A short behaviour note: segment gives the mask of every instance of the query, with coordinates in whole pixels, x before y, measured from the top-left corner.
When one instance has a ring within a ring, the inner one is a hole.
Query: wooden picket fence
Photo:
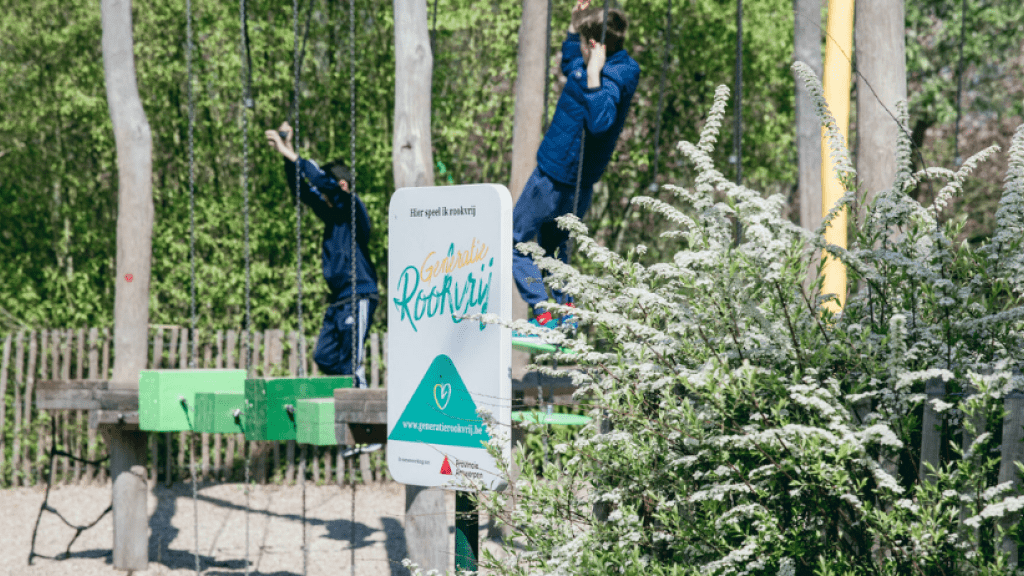
[[[38,411],[34,406],[34,385],[39,380],[105,379],[110,377],[112,338],[109,329],[90,328],[22,331],[1,336],[0,401],[0,488],[42,484],[47,452],[51,443],[51,419],[56,419],[57,448],[93,461],[107,454],[101,435],[87,427],[88,414],[81,410]],[[198,463],[197,473],[201,482],[243,480],[246,454],[250,457],[252,479],[260,483],[293,483],[304,472],[308,480],[320,483],[365,483],[389,481],[385,450],[359,455],[358,459],[342,457],[346,447],[297,446],[295,442],[247,442],[242,434],[179,433],[149,433],[149,475],[152,482],[190,481],[190,467]],[[258,376],[297,376],[300,358],[298,333],[274,329],[253,333],[253,369]],[[197,368],[244,368],[241,331],[231,330],[211,332],[197,331]],[[150,369],[187,369],[190,345],[188,328],[158,325],[150,327]],[[50,479],[54,484],[88,484],[109,482],[106,466],[85,465],[65,457],[57,457]],[[367,374],[370,387],[386,386],[386,334],[374,334],[368,339]],[[312,358],[316,338],[309,338],[302,354],[306,374],[318,375],[319,371]]]

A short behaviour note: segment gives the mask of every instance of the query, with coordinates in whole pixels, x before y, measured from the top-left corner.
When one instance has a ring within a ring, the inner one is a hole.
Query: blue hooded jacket
[[[328,175],[313,161],[300,159],[301,174],[300,185],[300,199],[326,224],[322,244],[322,267],[323,275],[331,291],[331,303],[341,300],[352,296],[351,229],[351,210],[353,195],[343,191],[335,179]],[[368,244],[371,227],[369,215],[362,201],[356,195],[356,270],[355,295],[378,294],[377,275],[369,261]],[[296,175],[296,163],[285,159],[286,178],[294,198]]]
[[[579,34],[569,33],[562,46],[562,71],[567,77],[567,83],[561,94],[550,126],[537,153],[538,166],[550,178],[561,183],[576,185],[582,127],[587,126],[581,186],[588,187],[600,179],[614,150],[629,110],[631,101],[638,84],[640,68],[624,49],[608,57],[601,74],[601,87],[594,89],[587,88],[587,72],[580,46]]]

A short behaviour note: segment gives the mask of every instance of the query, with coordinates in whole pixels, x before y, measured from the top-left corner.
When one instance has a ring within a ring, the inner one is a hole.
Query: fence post
[[[4,340],[2,364],[0,364],[0,488],[5,487],[6,484],[4,476],[6,467],[5,462],[5,436],[4,432],[5,428],[6,410],[6,394],[8,379],[8,373],[12,339],[12,335],[8,334]]]
[[[21,389],[25,382],[25,378],[23,370],[24,350],[24,331],[19,331],[16,338],[15,372],[14,389],[14,401],[13,405],[14,421],[11,469],[11,486],[16,486],[25,482],[19,482],[21,447],[22,419]]]

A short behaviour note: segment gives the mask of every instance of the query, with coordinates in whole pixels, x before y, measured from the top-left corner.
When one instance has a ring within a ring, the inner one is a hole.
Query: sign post
[[[504,320],[511,320],[512,282],[512,203],[506,187],[487,183],[462,186],[402,188],[393,195],[389,209],[388,315],[389,346],[388,437],[388,467],[394,479],[405,484],[456,489],[456,570],[475,570],[478,534],[477,519],[465,487],[454,483],[461,476],[491,490],[502,490],[506,484],[486,446],[495,430],[487,428],[477,411],[488,410],[497,426],[508,432],[511,424],[511,331],[506,327],[468,319],[473,314],[492,314]],[[508,463],[512,448],[508,441],[502,447],[502,458]]]

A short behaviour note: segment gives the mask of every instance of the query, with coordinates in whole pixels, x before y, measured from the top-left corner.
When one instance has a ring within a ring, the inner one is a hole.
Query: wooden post
[[[151,260],[151,243],[154,215],[152,192],[152,137],[139,94],[135,70],[131,0],[101,0],[102,48],[107,100],[114,131],[119,175],[114,326],[116,356],[110,389],[137,389],[140,371],[146,368],[148,333]],[[146,434],[119,425],[103,427],[112,459],[114,523],[113,565],[116,570],[141,571],[148,568],[148,531],[146,489]]]
[[[370,335],[370,381],[369,388],[378,388],[380,385],[380,364],[379,360],[380,352],[380,338],[378,333],[374,333]]]
[[[114,479],[113,488],[114,507],[113,514],[114,543],[113,548],[113,567],[120,570],[145,570],[148,563],[148,517],[146,504],[147,488],[145,463],[146,457],[146,434],[138,430],[131,430],[124,426],[103,426],[101,430],[110,450],[111,458],[111,474]]]
[[[32,396],[35,379],[37,348],[36,332],[30,332],[28,365],[26,371],[26,385],[24,401],[24,408],[22,413],[25,436],[25,442],[23,446],[22,459],[23,468],[22,485],[26,486],[30,484],[33,476],[33,464],[29,456],[29,439],[32,427]]]
[[[393,136],[393,169],[396,188],[434,185],[431,137],[431,111],[433,58],[428,38],[426,3],[414,0],[394,0],[394,30],[396,63],[394,131]],[[443,491],[406,485],[406,510],[405,529],[408,557],[425,571],[431,570],[446,571],[449,566],[450,539]]]
[[[536,155],[543,137],[541,131],[544,118],[544,93],[550,55],[546,53],[548,24],[548,2],[544,0],[523,0],[523,10],[518,41],[518,72],[515,87],[515,100],[513,126],[511,172],[509,187],[513,204],[518,200],[523,188],[536,167]],[[529,353],[517,350],[512,350],[512,378],[521,380],[530,361]],[[528,318],[528,307],[517,290],[513,290],[512,319],[524,319]]]
[[[16,340],[14,391],[13,405],[14,419],[11,470],[11,486],[23,485],[23,482],[19,482],[20,472],[21,441],[22,423],[21,418],[22,408],[20,396],[20,391],[25,381],[23,369],[24,351],[24,332],[19,331]]]
[[[1003,421],[1003,431],[1000,467],[998,481],[1000,483],[1012,482],[1011,494],[1016,493],[1021,484],[1021,477],[1017,467],[1017,463],[1024,463],[1024,396],[1019,392],[1015,392],[1008,395],[1005,401],[1006,416]],[[1002,550],[1010,554],[1009,566],[1014,567],[1018,564],[1018,547],[1010,537],[1004,537],[1001,544]],[[1008,530],[1020,521],[1021,515],[1018,511],[1008,514],[1001,519],[1000,523],[1004,530]]]
[[[97,380],[100,369],[98,365],[99,359],[99,351],[97,347],[98,339],[98,330],[95,328],[90,328],[89,332],[88,361],[88,378],[91,380]],[[95,460],[96,440],[97,430],[91,427],[87,427],[87,459],[91,461]],[[89,464],[86,469],[86,479],[87,483],[92,483],[96,481],[96,466]]]
[[[896,175],[895,149],[900,128],[896,120],[896,101],[907,101],[904,0],[856,0],[855,34],[857,70],[857,177],[866,194],[865,205],[870,204],[877,192],[891,187]]]
[[[8,334],[4,340],[2,364],[0,362],[0,488],[6,487],[5,474],[6,470],[5,457],[5,435],[4,431],[6,428],[6,393],[8,381],[8,373],[12,340],[12,335]]]

